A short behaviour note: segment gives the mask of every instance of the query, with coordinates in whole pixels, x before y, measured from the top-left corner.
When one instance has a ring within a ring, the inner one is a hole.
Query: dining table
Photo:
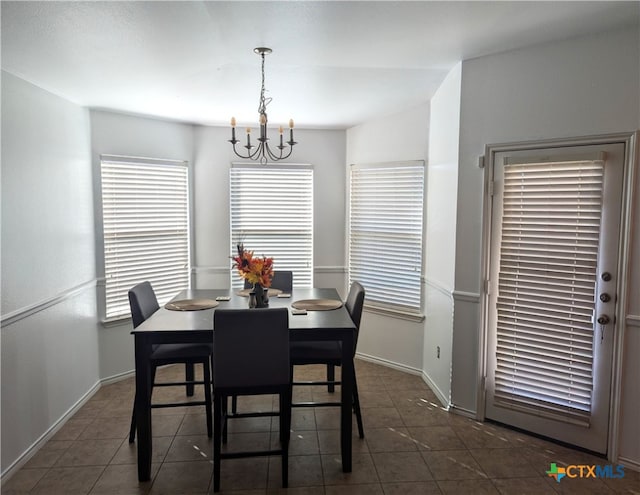
[[[151,404],[152,390],[150,358],[154,344],[213,343],[213,316],[216,309],[249,309],[249,299],[244,291],[237,289],[187,289],[180,292],[170,301],[159,309],[140,325],[132,330],[135,342],[135,372],[136,392],[134,405],[136,418],[138,477],[139,481],[150,481],[153,442]],[[290,341],[340,341],[342,350],[342,374],[340,392],[340,435],[342,470],[347,473],[352,471],[352,416],[354,371],[353,352],[356,327],[344,305],[325,307],[314,305],[314,301],[341,301],[336,288],[293,288],[290,293],[270,296],[268,308],[289,307],[289,321]],[[300,311],[292,306],[304,306],[303,302],[321,310]],[[211,304],[202,304],[207,300]]]

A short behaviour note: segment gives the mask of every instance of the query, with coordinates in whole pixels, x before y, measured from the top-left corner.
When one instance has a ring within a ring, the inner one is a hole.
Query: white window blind
[[[146,280],[150,281],[160,302],[166,301],[178,291],[189,286],[189,223],[188,168],[186,162],[109,156],[103,155],[101,161],[102,204],[103,214],[104,255],[106,287],[106,316],[107,320],[129,315],[128,290],[136,284]]]
[[[237,242],[243,242],[246,249],[254,251],[254,255],[274,257],[274,271],[283,270],[293,271],[293,285],[299,287],[311,287],[313,283],[313,168],[309,165],[275,165],[233,164],[230,170],[230,197],[231,253],[235,253]],[[232,288],[242,287],[243,283],[236,270],[232,270]]]
[[[421,308],[422,238],[423,227],[424,162],[416,161],[390,164],[352,165],[350,175],[349,279],[363,284],[367,291],[367,303],[410,313],[419,313]]]
[[[513,164],[504,166],[504,194],[501,236],[499,283],[497,302],[497,362],[495,374],[495,402],[497,406],[519,409],[580,424],[588,424],[591,409],[593,349],[593,315],[601,214],[603,178],[603,162],[598,160],[565,161],[567,162]]]

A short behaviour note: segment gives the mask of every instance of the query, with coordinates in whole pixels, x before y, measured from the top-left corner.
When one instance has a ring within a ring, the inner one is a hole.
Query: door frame
[[[620,409],[623,345],[626,326],[627,289],[630,264],[632,198],[636,169],[640,161],[638,143],[640,139],[640,131],[633,132],[581,137],[494,144],[485,145],[485,155],[480,158],[480,167],[484,169],[481,269],[480,312],[481,329],[478,348],[478,371],[476,412],[478,421],[485,421],[487,361],[488,350],[488,317],[491,241],[493,206],[493,188],[495,155],[500,152],[521,151],[578,146],[619,143],[624,145],[623,184],[620,233],[618,254],[619,258],[617,285],[618,303],[615,310],[615,317],[610,398],[607,457],[610,461],[615,462],[618,456],[618,436],[620,424]]]

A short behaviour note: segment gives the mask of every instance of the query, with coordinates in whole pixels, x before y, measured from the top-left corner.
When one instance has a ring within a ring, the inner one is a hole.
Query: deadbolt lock
[[[601,293],[599,297],[600,300],[605,303],[609,302],[611,300],[611,296],[607,293]]]
[[[597,323],[601,325],[605,325],[609,323],[610,323],[610,318],[607,316],[609,315],[603,315],[599,317],[598,316]]]
[[[601,276],[602,280],[606,282],[610,281],[612,278],[611,274],[608,272],[603,272]]]

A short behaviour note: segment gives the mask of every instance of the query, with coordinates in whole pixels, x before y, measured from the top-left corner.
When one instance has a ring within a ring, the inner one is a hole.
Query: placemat
[[[178,311],[195,311],[209,309],[213,308],[219,305],[219,303],[212,299],[185,299],[183,300],[171,301],[165,304],[165,308],[169,310]]]
[[[302,309],[310,311],[319,311],[334,310],[339,308],[342,306],[342,302],[340,300],[326,299],[307,299],[305,300],[301,300],[295,301],[290,305],[294,308],[298,309]]]
[[[268,291],[268,296],[271,297],[276,297],[277,295],[282,293],[282,290],[273,288],[269,288]],[[241,290],[237,292],[237,294],[244,297],[248,297],[250,293],[254,289],[250,288],[246,288]]]

